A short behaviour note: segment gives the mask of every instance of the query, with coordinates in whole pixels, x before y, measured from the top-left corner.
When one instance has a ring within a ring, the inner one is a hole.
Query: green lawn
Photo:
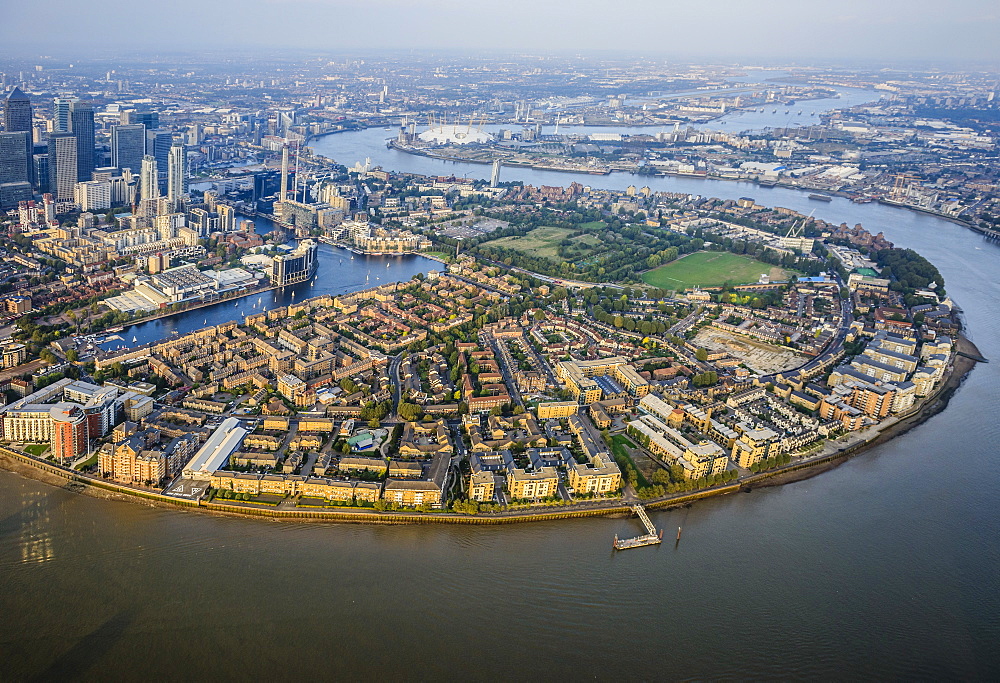
[[[83,470],[87,468],[97,464],[99,456],[95,453],[91,457],[77,465],[75,469],[79,470]]]
[[[46,451],[50,448],[48,444],[32,444],[24,447],[25,452],[37,457],[42,455]]]
[[[501,238],[484,243],[484,246],[494,246],[512,249],[533,256],[555,259],[558,257],[558,244],[574,231],[569,229],[550,226],[543,226],[532,230],[523,236],[510,236]]]
[[[439,259],[450,262],[453,252],[435,251],[430,251],[428,252],[422,252],[422,254],[431,257],[439,258]]]
[[[642,274],[642,278],[644,282],[655,287],[666,290],[682,290],[687,288],[720,286],[727,282],[733,285],[746,284],[757,282],[761,274],[768,274],[772,281],[785,280],[789,275],[788,271],[747,257],[726,252],[710,252],[704,251],[691,254]]]

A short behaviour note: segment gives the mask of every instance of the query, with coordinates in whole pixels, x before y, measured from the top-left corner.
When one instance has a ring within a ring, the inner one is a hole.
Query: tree
[[[398,411],[401,418],[407,421],[417,421],[422,417],[423,413],[422,407],[416,404],[405,402],[399,405]]]
[[[707,349],[703,348],[697,348],[695,355],[696,359],[700,362],[706,362],[708,358],[708,353]]]
[[[74,363],[78,361],[79,357],[78,351],[75,349],[71,349],[67,351],[66,356],[67,361]]]

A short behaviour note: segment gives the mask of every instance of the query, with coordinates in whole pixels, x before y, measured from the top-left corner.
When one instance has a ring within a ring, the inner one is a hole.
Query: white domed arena
[[[494,137],[489,133],[479,129],[472,124],[445,124],[431,126],[428,130],[421,132],[418,137],[422,142],[437,144],[465,144],[478,143],[482,144],[492,142]]]

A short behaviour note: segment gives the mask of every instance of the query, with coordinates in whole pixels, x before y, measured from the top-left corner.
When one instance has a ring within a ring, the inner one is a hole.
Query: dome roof
[[[436,125],[419,134],[420,140],[431,143],[442,144],[463,144],[492,142],[493,136],[489,133],[478,129],[469,124],[446,124],[442,125]]]

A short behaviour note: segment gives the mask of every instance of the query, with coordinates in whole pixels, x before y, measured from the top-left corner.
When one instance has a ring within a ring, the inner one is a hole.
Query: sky
[[[441,49],[575,53],[593,51],[634,51],[681,59],[722,59],[740,61],[792,60],[804,63],[865,61],[886,64],[898,61],[1000,63],[1000,0],[721,0],[562,0],[502,0],[492,3],[457,0],[141,0],[112,4],[78,0],[1,0],[0,41],[15,56],[75,53],[83,57],[93,49],[197,50],[203,48],[307,48],[337,52],[391,49]]]

